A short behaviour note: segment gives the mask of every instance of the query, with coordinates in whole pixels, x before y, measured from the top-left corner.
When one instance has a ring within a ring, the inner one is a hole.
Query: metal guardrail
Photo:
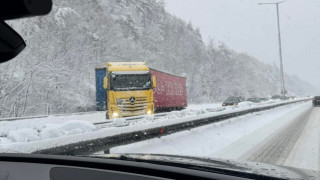
[[[227,114],[217,115],[210,117],[184,122],[166,126],[148,129],[142,131],[138,131],[127,133],[120,134],[103,138],[96,139],[85,141],[75,143],[57,147],[46,149],[40,150],[32,153],[39,154],[45,154],[66,155],[64,154],[73,155],[86,155],[101,151],[105,151],[105,153],[109,153],[110,149],[114,147],[134,143],[141,141],[163,136],[182,131],[201,126],[210,124],[216,122],[222,121],[230,118],[256,112],[267,110],[282,106],[299,102],[309,101],[311,99],[304,99],[295,101],[282,103],[268,106],[260,107],[228,113]]]

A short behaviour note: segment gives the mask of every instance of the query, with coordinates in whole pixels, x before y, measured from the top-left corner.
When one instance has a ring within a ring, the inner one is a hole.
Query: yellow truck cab
[[[103,79],[103,87],[106,91],[106,98],[105,102],[106,104],[107,114],[106,115],[108,119],[125,117],[148,114],[154,114],[153,89],[156,85],[155,78],[151,76],[150,71],[145,62],[108,62],[105,69],[106,75]]]

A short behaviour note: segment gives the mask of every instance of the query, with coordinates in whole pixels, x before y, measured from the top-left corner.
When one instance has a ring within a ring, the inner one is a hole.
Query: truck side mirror
[[[104,77],[103,82],[103,87],[104,89],[108,89],[108,78],[106,77]]]
[[[152,76],[152,87],[155,88],[156,88],[156,76]]]

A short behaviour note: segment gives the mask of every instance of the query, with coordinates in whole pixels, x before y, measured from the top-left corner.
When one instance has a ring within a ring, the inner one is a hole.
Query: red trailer
[[[175,110],[182,109],[186,107],[187,107],[187,101],[186,82],[186,78],[184,77],[179,76],[167,73],[154,69],[150,69],[150,74],[156,76],[156,81],[157,85],[155,89],[153,89],[153,94],[155,109],[156,112]]]

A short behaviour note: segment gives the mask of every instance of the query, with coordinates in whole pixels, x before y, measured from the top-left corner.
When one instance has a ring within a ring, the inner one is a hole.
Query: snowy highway
[[[251,114],[234,118],[221,122],[181,132],[167,136],[111,149],[111,153],[152,153],[157,154],[162,153],[182,155],[201,156],[216,158],[230,159],[268,163],[295,167],[308,169],[319,170],[320,156],[319,157],[320,145],[320,141],[319,137],[320,129],[320,107],[312,107],[311,102],[305,102],[285,106],[270,110]]]
[[[201,151],[190,148],[188,143],[185,144],[184,151],[174,153],[177,154],[204,155],[217,154],[218,149],[226,148],[241,137],[254,130],[263,126],[277,116],[288,114],[293,109],[302,106],[309,98],[301,98],[303,99],[284,101],[268,101],[260,103],[243,102],[236,106],[221,107],[221,103],[193,105],[184,110],[158,114],[147,116],[124,118],[110,120],[106,120],[103,112],[98,112],[86,114],[52,115],[45,118],[39,118],[23,119],[12,121],[0,121],[0,150],[6,152],[10,150],[17,152],[30,153],[54,153],[72,151],[76,148],[78,152],[89,153],[95,153],[98,151],[105,150],[109,146],[104,142],[116,142],[110,148],[138,141],[133,138],[147,136],[152,133],[149,129],[155,129],[156,133],[161,133],[161,128],[178,125],[182,127],[187,127],[186,124],[192,124],[201,122],[205,122],[209,119],[214,119],[214,124],[192,129],[197,126],[194,126],[180,130],[191,129],[183,134],[180,138],[178,133],[165,136],[159,140],[171,139],[169,143],[177,141],[176,145],[184,142],[184,139],[194,139],[194,142],[200,142],[194,148],[202,150]],[[129,139],[127,143],[125,139],[114,141],[110,139],[119,135]],[[153,152],[152,146],[148,143],[154,140],[146,140],[148,148],[142,148]],[[232,119],[224,119],[220,122],[214,118],[227,117]],[[203,146],[206,143],[210,148],[195,148],[199,145]],[[169,149],[176,150],[181,147],[175,146],[169,146]],[[162,142],[155,138],[155,142],[163,146]],[[250,111],[260,109],[259,113],[249,114],[257,111]],[[239,113],[244,113],[247,115],[238,116]],[[149,138],[159,137],[157,135]],[[130,150],[131,153],[137,150]],[[162,154],[168,151],[161,151]],[[189,133],[194,133],[191,137]],[[130,136],[126,136],[129,132]],[[238,129],[241,131],[234,131]],[[275,109],[267,110],[271,108]],[[236,116],[236,118],[230,118]],[[178,132],[172,129],[174,132]]]

